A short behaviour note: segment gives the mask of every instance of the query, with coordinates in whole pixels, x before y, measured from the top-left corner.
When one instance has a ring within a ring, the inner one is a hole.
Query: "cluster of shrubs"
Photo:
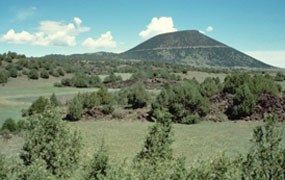
[[[61,80],[61,83],[55,83],[55,86],[58,87],[66,86],[67,87],[88,88],[86,87],[98,87],[102,86],[102,83],[100,77],[96,75],[89,76],[85,74],[79,73],[81,74],[76,74],[71,78],[65,78]]]
[[[12,133],[12,134],[16,134],[20,132],[24,129],[25,125],[25,124],[24,120],[20,120],[16,122],[15,120],[11,118],[7,118],[2,125],[1,129],[0,130],[0,134],[3,136],[8,135]]]
[[[96,108],[100,110],[105,114],[110,114],[115,110],[113,106],[114,104],[114,98],[112,94],[110,93],[106,87],[103,86],[96,92],[79,94],[74,97],[69,103],[68,108],[68,112],[66,118],[67,119],[71,121],[75,121],[80,120],[80,119],[84,113],[91,109]]]
[[[54,93],[49,97],[51,98],[48,98],[41,96],[34,101],[28,109],[26,109],[22,110],[22,116],[24,117],[31,116],[36,114],[40,114],[45,111],[45,110],[51,106],[52,107],[57,107],[61,105],[61,103],[58,99]]]
[[[285,74],[281,72],[277,72],[274,79],[276,81],[284,81],[285,79]]]
[[[233,102],[231,106],[227,110],[227,115],[232,119],[239,119],[243,117],[248,116],[252,114],[257,102],[261,96],[263,94],[278,95],[282,90],[281,86],[274,82],[273,78],[267,74],[260,74],[251,76],[251,75],[244,73],[240,74],[235,74],[229,75],[225,78],[223,91],[233,95]]]
[[[198,82],[194,80],[184,83],[178,84],[173,86],[167,85],[162,89],[160,93],[157,97],[154,103],[152,103],[149,117],[151,120],[154,116],[156,110],[165,110],[171,114],[171,118],[173,122],[187,124],[193,124],[199,122],[207,113],[209,109],[209,103],[208,98],[201,93],[201,88]],[[206,89],[202,89],[202,92],[206,92]]]

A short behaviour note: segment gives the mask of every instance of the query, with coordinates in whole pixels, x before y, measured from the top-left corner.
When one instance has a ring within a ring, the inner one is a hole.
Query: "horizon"
[[[236,2],[230,2],[222,0],[217,3],[216,1],[206,0],[199,2],[182,0],[178,3],[172,2],[165,2],[160,0],[155,2],[125,1],[119,1],[109,0],[108,3],[99,1],[85,1],[84,3],[76,1],[69,1],[69,4],[52,0],[48,2],[39,2],[32,0],[24,2],[19,0],[11,2],[0,2],[0,14],[2,18],[0,20],[0,53],[12,51],[34,57],[52,54],[60,54],[64,55],[90,53],[94,53],[103,51],[117,53],[126,51],[154,36],[162,33],[186,30],[197,30],[210,37],[257,59],[270,65],[285,68],[285,37],[284,33],[285,27],[284,13],[285,2],[280,0],[269,2],[264,0],[248,2],[244,0]]]

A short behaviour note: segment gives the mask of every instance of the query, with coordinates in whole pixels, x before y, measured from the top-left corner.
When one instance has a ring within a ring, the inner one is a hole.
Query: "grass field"
[[[96,88],[84,88],[80,89],[76,88],[67,88],[69,87],[60,88],[54,87],[53,84],[60,81],[60,78],[51,78],[47,80],[29,80],[23,77],[15,79],[10,79],[8,83],[4,86],[0,86],[0,126],[4,120],[9,117],[13,118],[17,121],[21,116],[21,110],[30,106],[30,105],[37,97],[42,96],[51,96],[52,93],[54,93],[58,96],[64,96],[76,94],[80,92],[84,92],[95,91],[98,89]]]
[[[237,122],[225,122],[219,123],[205,122],[194,125],[174,125],[174,141],[173,146],[175,156],[184,156],[188,159],[186,161],[188,165],[198,160],[206,160],[216,155],[220,154],[224,151],[228,154],[232,155],[243,154],[247,152],[250,146],[250,140],[253,127],[262,123],[258,122],[250,122],[241,121]],[[121,162],[126,159],[131,160],[142,147],[146,136],[148,127],[153,123],[137,121],[119,121],[114,120],[110,121],[100,121],[88,120],[69,124],[73,130],[73,128],[78,128],[82,135],[84,146],[82,152],[83,158],[89,158],[100,146],[103,138],[112,162]],[[14,155],[19,152],[23,142],[23,138],[16,137],[11,140],[6,142],[0,140],[0,153],[11,155]]]
[[[250,140],[253,127],[262,123],[258,122],[248,122],[240,121],[236,122],[229,121],[219,123],[205,122],[195,125],[174,125],[174,142],[173,147],[175,156],[186,156],[188,164],[200,159],[204,160],[212,157],[224,151],[232,155],[240,153],[244,154],[250,147]],[[107,121],[84,120],[79,122],[68,124],[73,128],[79,128],[85,145],[81,154],[85,157],[89,157],[99,148],[103,138],[108,149],[112,162],[118,162],[122,161],[126,158],[131,159],[142,148],[148,127],[153,123],[137,121],[122,121],[117,120]],[[31,102],[40,96],[50,96],[53,92],[60,98],[64,98],[71,97],[79,92],[97,91],[96,88],[81,89],[73,88],[58,88],[53,86],[54,82],[59,82],[60,78],[51,78],[47,80],[34,81],[23,78],[12,79],[4,86],[0,86],[0,125],[6,118],[11,117],[17,120],[21,117],[21,110],[30,106]],[[0,140],[0,153],[11,155],[19,153],[23,143],[23,138],[20,136],[14,136],[11,140],[7,141]],[[211,76],[213,77],[217,76],[223,79],[225,75],[221,74],[212,74],[197,72],[188,72],[186,76],[189,78],[196,77],[197,80],[201,82],[207,77]],[[130,74],[125,74],[123,78],[129,78]],[[158,89],[152,92],[157,93]]]

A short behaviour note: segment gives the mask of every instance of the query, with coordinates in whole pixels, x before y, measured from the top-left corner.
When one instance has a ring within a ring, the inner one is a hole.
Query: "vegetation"
[[[24,144],[22,153],[20,155],[21,159],[23,160],[24,166],[28,167],[35,166],[35,163],[41,162],[47,171],[48,172],[56,177],[61,178],[66,178],[70,177],[73,170],[77,167],[79,160],[79,155],[81,148],[81,139],[79,134],[77,131],[71,132],[63,121],[56,110],[48,108],[39,116],[34,116],[28,119],[27,132],[27,136]]]
[[[167,110],[171,115],[172,121],[174,122],[188,124],[192,124],[196,123],[200,121],[202,117],[206,115],[208,111],[209,105],[208,99],[202,96],[199,90],[199,84],[195,81],[190,81],[190,82],[173,86],[166,86],[157,97],[155,102],[152,105],[150,113],[150,118],[155,118],[155,109],[163,110]]]

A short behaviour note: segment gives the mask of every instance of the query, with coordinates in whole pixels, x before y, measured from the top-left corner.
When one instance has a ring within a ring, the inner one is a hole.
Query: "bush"
[[[27,133],[25,141],[20,157],[23,161],[24,166],[28,167],[32,167],[34,162],[41,161],[43,164],[44,169],[59,179],[69,179],[72,173],[78,165],[80,155],[81,145],[81,137],[77,131],[72,132],[68,129],[66,124],[61,118],[59,113],[54,109],[48,109],[39,116],[33,116],[28,119],[27,129]]]
[[[104,105],[102,111],[104,114],[112,114],[113,113],[115,109],[114,108],[111,104],[107,105]]]
[[[8,80],[9,76],[8,76],[7,72],[6,72],[2,70],[0,70],[0,84],[4,84],[8,82]]]
[[[2,126],[1,131],[6,130],[7,130],[12,133],[16,132],[17,130],[17,125],[13,119],[11,118],[9,118],[5,120]]]
[[[251,115],[255,107],[256,103],[256,99],[254,95],[251,92],[247,84],[245,84],[243,85],[237,89],[233,99],[233,104],[227,111],[227,113],[231,119],[237,119]]]
[[[80,120],[81,117],[83,113],[83,106],[80,98],[78,97],[80,96],[76,96],[69,104],[68,109],[67,119],[72,121],[76,121]]]
[[[201,83],[200,87],[200,91],[203,96],[210,97],[216,94],[221,90],[221,86],[219,78],[214,78],[208,77]]]
[[[49,75],[48,71],[44,70],[40,73],[41,78],[45,79],[49,79]]]
[[[18,70],[15,68],[11,68],[9,71],[9,73],[10,77],[15,78],[18,76]]]
[[[207,98],[202,96],[199,90],[199,84],[195,81],[191,81],[183,84],[178,84],[174,86],[166,86],[157,97],[155,102],[152,105],[150,113],[150,118],[154,117],[153,116],[153,112],[157,109],[161,110],[166,109],[172,116],[173,122],[182,123],[182,121],[190,123],[189,118],[196,114],[199,115],[199,119],[207,114],[209,107],[209,103]],[[198,122],[199,120],[195,121],[194,122]]]
[[[28,77],[31,79],[35,79],[33,80],[39,79],[39,75],[37,71],[38,70],[33,69],[29,71],[31,72],[28,73]]]
[[[277,122],[276,116],[268,115],[265,119],[266,125],[256,127],[253,132],[253,136],[252,141],[254,144],[245,159],[242,163],[242,179],[284,179],[285,175],[284,167],[285,161],[285,156],[284,152],[285,152],[284,144],[282,143],[283,133],[283,129]]]
[[[60,101],[59,101],[54,93],[53,93],[49,100],[50,100],[50,104],[55,107],[60,106],[61,105]]]
[[[134,85],[126,90],[127,92],[127,101],[128,103],[133,109],[142,108],[146,106],[147,106],[148,100],[149,102],[150,97],[149,93],[146,91],[143,83],[138,83]]]
[[[93,159],[88,168],[88,172],[85,178],[86,180],[93,179],[97,180],[102,179],[104,179],[105,176],[107,176],[107,173],[109,169],[109,158],[106,150],[103,143],[102,144],[99,150],[94,155]]]
[[[110,75],[105,78],[103,82],[106,83],[111,83],[119,81],[122,81],[122,77],[121,76],[117,76],[112,72]]]
[[[40,96],[42,97],[40,97],[35,101],[34,101],[28,110],[28,115],[39,114],[43,112],[49,105],[50,104],[48,99],[44,97]]]

